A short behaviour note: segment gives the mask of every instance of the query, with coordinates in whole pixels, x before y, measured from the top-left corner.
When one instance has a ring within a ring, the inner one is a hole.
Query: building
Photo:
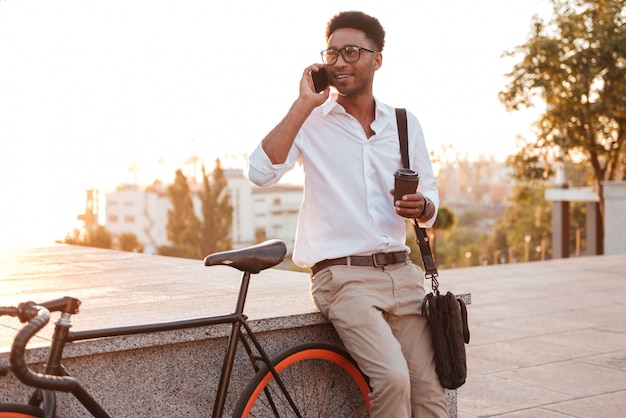
[[[233,209],[232,241],[234,249],[254,244],[263,239],[277,238],[285,241],[290,253],[293,248],[297,218],[302,197],[302,186],[294,185],[279,185],[268,188],[260,188],[252,185],[240,169],[224,170]],[[105,193],[105,226],[115,240],[121,233],[131,233],[137,236],[139,242],[145,245],[145,253],[156,253],[158,247],[170,244],[167,238],[166,226],[168,221],[167,213],[171,206],[166,193],[167,186],[156,181],[152,186],[144,187],[133,185],[124,185],[111,192]],[[201,203],[197,192],[200,185],[190,185],[196,215],[201,219]]]
[[[293,251],[298,216],[302,198],[303,186],[293,185],[277,185],[273,187],[263,188],[254,186],[252,189],[253,205],[252,203],[254,226],[254,231],[258,242],[260,238],[276,238],[286,242],[289,254]]]
[[[166,229],[167,219],[167,211],[170,206],[164,186],[158,183],[148,188],[141,188],[137,186],[129,185],[120,186],[114,191],[105,194],[105,227],[115,239],[122,233],[131,233],[137,236],[138,241],[143,244],[147,253],[156,253],[156,247],[168,244]]]

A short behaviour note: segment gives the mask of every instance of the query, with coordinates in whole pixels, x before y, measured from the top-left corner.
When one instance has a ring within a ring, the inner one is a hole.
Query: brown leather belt
[[[314,275],[321,270],[330,266],[337,265],[366,266],[382,267],[383,266],[404,262],[409,258],[406,252],[397,251],[399,252],[382,253],[378,253],[367,256],[353,256],[322,260],[311,267],[311,273]]]

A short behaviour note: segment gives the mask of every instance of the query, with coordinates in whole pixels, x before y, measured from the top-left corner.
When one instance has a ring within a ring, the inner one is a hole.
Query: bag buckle
[[[428,273],[426,274],[425,275],[426,279],[431,279],[431,286],[435,296],[439,296],[440,293],[438,289],[439,285],[437,278],[438,277],[438,273]]]

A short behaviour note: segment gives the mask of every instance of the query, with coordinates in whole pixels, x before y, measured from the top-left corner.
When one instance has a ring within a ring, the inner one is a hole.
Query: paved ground
[[[472,303],[469,307],[471,342],[467,347],[469,373],[468,382],[458,390],[458,418],[486,417],[591,418],[626,417],[626,255],[576,258],[538,262],[448,270],[440,271],[440,287],[460,293],[471,293]],[[56,246],[51,248],[19,250],[0,250],[0,305],[15,303],[26,297],[41,300],[69,293],[84,300],[76,325],[78,329],[154,320],[171,319],[230,310],[239,273],[227,271],[209,275],[200,261],[166,258],[75,247]],[[274,270],[253,281],[249,298],[251,317],[311,312],[307,275]],[[0,349],[3,345],[2,334],[11,341],[13,321],[0,321]],[[199,290],[212,297],[211,302],[198,304]],[[118,307],[116,316],[110,314],[111,305]]]
[[[481,417],[523,417],[552,418],[577,417],[618,418],[626,416],[626,255],[575,258],[540,262],[449,270],[440,273],[441,286],[472,292],[472,303],[469,308],[471,340],[467,347],[469,376],[466,384],[458,390],[458,418]]]

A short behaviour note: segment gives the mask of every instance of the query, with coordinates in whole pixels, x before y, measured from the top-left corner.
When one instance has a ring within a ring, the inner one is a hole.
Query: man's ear
[[[382,53],[378,52],[375,57],[374,68],[375,71],[381,68],[383,59],[382,54]]]

